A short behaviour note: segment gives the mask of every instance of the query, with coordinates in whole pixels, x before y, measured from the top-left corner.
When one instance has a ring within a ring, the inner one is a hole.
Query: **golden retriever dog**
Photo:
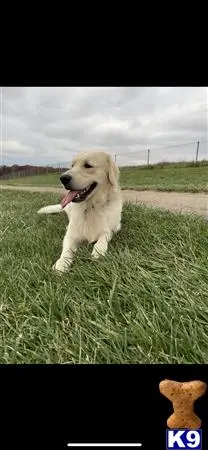
[[[97,258],[101,255],[105,255],[108,248],[108,244],[114,233],[120,230],[121,226],[122,201],[119,183],[119,169],[112,160],[111,156],[104,152],[90,152],[86,151],[79,154],[74,160],[70,169],[61,175],[60,179],[64,187],[68,192],[59,205],[50,205],[42,208],[37,212],[40,214],[50,214],[65,211],[68,217],[69,221],[63,243],[61,256],[56,262],[53,267],[59,273],[67,271],[73,260],[74,254],[80,244],[84,241],[94,244],[92,255],[93,258]]]

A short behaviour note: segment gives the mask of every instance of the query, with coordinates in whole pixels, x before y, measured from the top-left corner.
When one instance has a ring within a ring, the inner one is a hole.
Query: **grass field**
[[[59,197],[55,194],[40,194],[6,191],[1,194],[1,259],[0,282],[1,299],[0,308],[0,363],[186,363],[208,363],[208,262],[207,258],[208,236],[208,226],[202,218],[170,213],[134,205],[126,205],[123,212],[122,229],[110,244],[107,256],[97,261],[92,261],[90,255],[91,246],[85,245],[78,250],[76,259],[69,273],[61,277],[52,273],[51,266],[59,256],[63,237],[67,221],[65,215],[39,216],[35,212],[43,205],[56,202]]]
[[[190,164],[178,164],[156,165],[149,168],[143,167],[131,167],[121,168],[121,175],[120,179],[122,188],[125,189],[148,190],[147,189],[163,191],[192,192],[208,192],[208,162],[203,164],[196,165]],[[32,176],[25,177],[8,180],[0,181],[0,184],[19,185],[44,186],[61,186],[59,179],[60,173],[52,173],[52,174]]]

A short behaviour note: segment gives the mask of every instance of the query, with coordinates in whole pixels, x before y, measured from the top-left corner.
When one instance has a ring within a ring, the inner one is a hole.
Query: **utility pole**
[[[148,149],[147,152],[147,166],[149,166],[150,153],[150,149]]]
[[[198,160],[199,147],[200,141],[197,141],[197,145],[196,154],[196,163]]]

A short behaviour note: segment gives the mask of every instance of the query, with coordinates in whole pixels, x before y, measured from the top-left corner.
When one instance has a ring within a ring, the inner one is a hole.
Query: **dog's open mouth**
[[[81,190],[77,190],[77,191],[70,190],[64,198],[62,199],[61,204],[62,208],[63,208],[68,204],[71,202],[75,202],[78,203],[84,201],[90,193],[94,190],[97,185],[97,183],[95,182]]]

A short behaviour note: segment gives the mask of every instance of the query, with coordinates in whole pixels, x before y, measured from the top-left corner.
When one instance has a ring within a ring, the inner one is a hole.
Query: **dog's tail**
[[[57,204],[53,205],[50,205],[43,207],[40,209],[39,209],[37,213],[40,214],[54,214],[59,213],[63,211],[64,211],[64,210],[61,205],[62,204]]]

